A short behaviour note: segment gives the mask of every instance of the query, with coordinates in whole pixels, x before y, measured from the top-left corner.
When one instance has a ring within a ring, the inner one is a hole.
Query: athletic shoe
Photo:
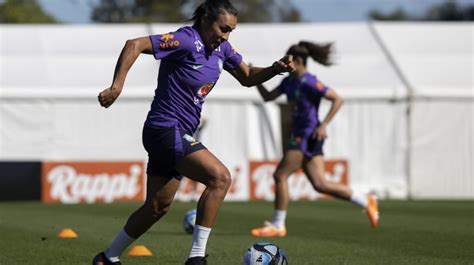
[[[372,194],[368,195],[368,205],[366,209],[366,212],[370,220],[372,227],[376,228],[377,226],[378,228],[379,215],[377,199],[375,195],[370,195]]]
[[[279,228],[272,224],[271,222],[265,221],[264,226],[259,228],[255,228],[251,230],[251,235],[257,237],[285,237],[287,233],[287,231],[285,227],[281,228]]]
[[[207,265],[207,259],[208,255],[204,256],[206,257],[196,257],[188,258],[185,264],[186,265]]]
[[[94,258],[92,262],[92,265],[121,265],[121,262],[112,262],[105,256],[104,252],[100,252],[102,253],[97,254]]]

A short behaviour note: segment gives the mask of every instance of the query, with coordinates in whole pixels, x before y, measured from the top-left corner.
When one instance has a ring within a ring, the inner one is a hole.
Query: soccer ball
[[[184,229],[187,233],[192,234],[194,230],[195,223],[196,217],[196,209],[191,209],[193,210],[189,210],[185,215],[182,224]]]
[[[286,265],[288,264],[286,256],[283,250],[276,245],[271,243],[265,242],[259,242],[250,247],[245,254],[242,265]]]

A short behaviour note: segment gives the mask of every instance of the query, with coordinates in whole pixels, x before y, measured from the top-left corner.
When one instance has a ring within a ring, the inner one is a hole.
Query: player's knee
[[[230,173],[228,169],[224,167],[219,167],[215,169],[214,168],[212,175],[212,179],[209,185],[212,188],[226,192],[229,188],[231,184],[231,177]]]
[[[279,171],[275,172],[273,176],[275,183],[279,183],[285,181],[286,181],[287,177],[288,177],[287,174],[286,174],[282,172],[277,172]]]
[[[165,215],[169,211],[171,204],[171,202],[167,201],[154,200],[152,203],[149,203],[145,204],[146,209],[147,207],[148,212],[151,216],[152,217],[158,219]]]
[[[315,190],[321,193],[327,193],[329,191],[328,182],[323,179],[318,178],[314,183],[313,185]]]

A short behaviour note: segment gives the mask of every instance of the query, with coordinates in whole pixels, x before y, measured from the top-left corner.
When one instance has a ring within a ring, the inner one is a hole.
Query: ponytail
[[[288,55],[292,55],[296,57],[299,57],[303,59],[304,65],[306,65],[308,56],[310,57],[315,61],[323,65],[328,66],[332,65],[332,62],[330,60],[331,51],[333,43],[325,44],[324,45],[320,44],[316,44],[311,42],[305,41],[301,41],[296,45],[291,46],[287,52]]]

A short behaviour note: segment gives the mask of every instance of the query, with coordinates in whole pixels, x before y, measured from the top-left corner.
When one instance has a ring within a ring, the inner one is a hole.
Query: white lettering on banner
[[[203,191],[205,190],[206,186],[200,183],[194,181],[188,178],[182,178],[179,188],[174,198],[178,201],[198,201]],[[234,170],[231,170],[232,182],[226,196],[226,200],[231,199],[232,201],[232,196],[240,195],[244,191],[242,187],[242,180],[247,180],[243,178],[242,170],[240,165],[236,165],[228,168]],[[248,195],[245,198],[246,201],[248,199]]]
[[[344,174],[346,170],[346,168],[345,164],[341,163],[335,163],[333,167],[334,174],[326,174],[326,178],[331,181],[334,182],[341,182]]]
[[[269,201],[274,200],[274,182],[273,175],[276,169],[276,164],[268,163],[263,163],[256,167],[250,176],[252,184],[252,199],[263,200],[267,200]],[[313,187],[302,170],[298,170],[288,178],[288,182],[289,196],[291,200],[314,200],[324,195],[317,192]],[[332,171],[325,171],[325,177],[327,180],[332,182],[341,183],[343,179],[343,176],[346,172],[346,163],[334,162]]]
[[[297,172],[292,174],[288,180],[289,196],[290,200],[314,200],[318,198],[318,192],[316,192],[304,173],[302,172]]]
[[[98,174],[87,174],[77,173],[74,167],[63,165],[52,168],[46,177],[51,184],[51,198],[59,200],[62,203],[78,203],[82,200],[88,203],[93,203],[98,200],[102,200],[108,204],[119,198],[132,198],[140,192],[139,179],[142,173],[142,168],[138,165],[131,165],[129,175],[123,173],[113,174],[108,174],[104,173]]]
[[[276,168],[276,165],[270,164],[265,164],[256,168],[251,177],[252,181],[254,181],[255,185],[254,190],[254,194],[256,198],[266,200],[274,200],[274,191],[273,187],[274,185],[273,174]]]

